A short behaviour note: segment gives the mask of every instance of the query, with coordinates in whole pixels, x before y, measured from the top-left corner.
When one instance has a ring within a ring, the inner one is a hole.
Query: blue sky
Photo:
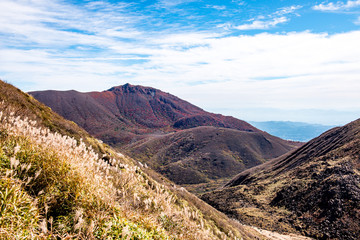
[[[0,39],[0,77],[25,91],[52,89],[64,90],[73,89],[80,91],[102,91],[111,87],[128,83],[155,87],[178,96],[209,111],[230,115],[249,121],[284,120],[329,124],[344,124],[360,117],[360,0],[344,1],[298,1],[282,0],[276,1],[206,0],[141,0],[137,1],[35,0],[0,0]]]

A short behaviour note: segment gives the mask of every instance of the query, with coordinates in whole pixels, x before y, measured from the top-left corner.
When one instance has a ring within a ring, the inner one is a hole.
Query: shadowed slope
[[[232,129],[209,127],[199,127],[165,135],[154,136],[148,139],[126,146],[124,149],[129,155],[146,163],[154,169],[168,177],[171,180],[178,184],[185,184],[187,188],[197,193],[207,191],[218,187],[239,172],[262,163],[269,159],[277,157],[295,148],[296,144],[292,145],[288,142],[282,140],[265,133],[259,132],[246,132]]]
[[[242,172],[232,180],[223,188],[202,196],[205,201],[230,215],[248,223],[274,230],[298,231],[309,236],[321,239],[335,238],[342,239],[358,239],[360,227],[360,119],[345,126],[332,129],[307,143],[302,147],[287,155]]]

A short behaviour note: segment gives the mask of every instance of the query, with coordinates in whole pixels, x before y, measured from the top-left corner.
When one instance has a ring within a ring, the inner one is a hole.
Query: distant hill
[[[330,126],[318,124],[312,124],[300,122],[280,121],[274,121],[258,122],[252,121],[248,122],[257,128],[267,132],[272,135],[279,137],[283,139],[295,141],[306,142],[316,137],[335,126]]]
[[[203,126],[164,135],[159,135],[136,142],[123,148],[125,152],[131,156],[144,162],[176,183],[183,185],[194,192],[199,193],[215,189],[223,184],[238,173],[249,168],[265,162],[269,159],[277,157],[297,147],[299,143],[291,143],[262,132],[249,132],[232,129],[222,128],[218,128],[210,126]]]
[[[305,235],[319,239],[359,239],[360,225],[360,119],[341,127],[333,128],[291,153],[242,172],[230,181],[222,188],[202,196],[202,199],[218,209],[247,224],[278,231],[297,231]]]
[[[114,87],[106,91],[100,92],[93,92],[83,93],[75,91],[46,91],[30,92],[30,94],[67,119],[75,122],[93,135],[112,145],[121,146],[143,138],[148,134],[157,133],[164,133],[201,126],[211,126],[229,128],[245,131],[254,132],[260,131],[246,122],[232,117],[207,112],[187,102],[172,95],[150,87],[136,86],[125,84],[125,85]]]
[[[150,87],[136,86],[126,84],[101,92],[82,93],[75,91],[48,91],[32,92],[30,94],[64,117],[76,123],[93,135],[108,144],[119,149],[124,150],[127,154],[144,162],[176,183],[184,185],[192,192],[199,193],[211,190],[224,183],[241,171],[264,162],[272,158],[277,157],[301,145],[301,143],[286,141],[259,130],[246,122],[232,117],[207,112],[175,96]]]
[[[137,161],[115,151],[91,136],[74,123],[64,119],[36,100],[31,96],[12,86],[0,81],[0,218],[0,239],[149,239],[203,239],[207,240],[220,239],[265,239],[259,233],[228,218],[193,195],[146,167],[142,167]]]

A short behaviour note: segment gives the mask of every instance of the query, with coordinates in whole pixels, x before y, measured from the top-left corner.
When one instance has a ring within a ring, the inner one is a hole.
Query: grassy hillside
[[[202,196],[204,200],[231,216],[249,224],[275,231],[287,231],[297,232],[318,239],[359,239],[360,225],[360,119],[341,127],[332,129],[312,140],[292,153],[245,171],[241,173],[233,179],[223,188]]]
[[[189,193],[177,187],[150,170],[137,166],[135,161],[116,152],[90,136],[74,124],[61,118],[49,109],[26,94],[8,84],[0,81],[0,201],[0,235],[2,239],[242,239],[263,238],[255,232],[229,219]]]
[[[123,148],[129,155],[146,163],[155,170],[161,173],[177,184],[179,184],[191,191],[198,194],[220,187],[241,171],[265,162],[269,159],[277,157],[295,148],[297,143],[291,143],[261,132],[249,132],[230,129],[209,126],[205,127],[198,127],[164,135],[159,135],[140,141],[134,143]]]

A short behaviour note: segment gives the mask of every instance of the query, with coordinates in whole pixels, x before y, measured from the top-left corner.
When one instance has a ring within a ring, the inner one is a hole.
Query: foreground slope
[[[2,239],[241,239],[263,238],[258,234],[229,219],[186,191],[173,185],[149,169],[142,169],[135,165],[135,161],[116,152],[90,136],[74,124],[60,117],[28,95],[0,80],[0,192],[1,196],[0,235]]]
[[[164,135],[157,135],[142,141],[139,141],[125,147],[124,150],[131,156],[147,164],[176,183],[185,186],[190,190],[196,193],[202,193],[217,188],[241,171],[265,162],[269,159],[277,157],[295,148],[296,144],[290,146],[290,142],[286,142],[263,132],[249,132],[223,128],[207,127],[203,126]]]
[[[360,119],[342,127],[331,129],[290,154],[245,171],[241,173],[233,179],[223,188],[205,195],[201,198],[231,216],[239,219],[244,222],[269,229],[281,231],[297,231],[309,236],[319,239],[358,239],[360,230]]]
[[[106,91],[82,93],[75,91],[39,91],[29,93],[41,102],[42,102],[67,119],[75,122],[93,135],[112,145],[121,146],[141,138],[150,133],[161,133],[174,131],[180,129],[186,129],[198,126],[212,126],[229,128],[252,132],[260,130],[243,121],[235,118],[207,112],[187,102],[172,95],[150,87],[136,86],[125,84],[125,85],[114,87]]]

